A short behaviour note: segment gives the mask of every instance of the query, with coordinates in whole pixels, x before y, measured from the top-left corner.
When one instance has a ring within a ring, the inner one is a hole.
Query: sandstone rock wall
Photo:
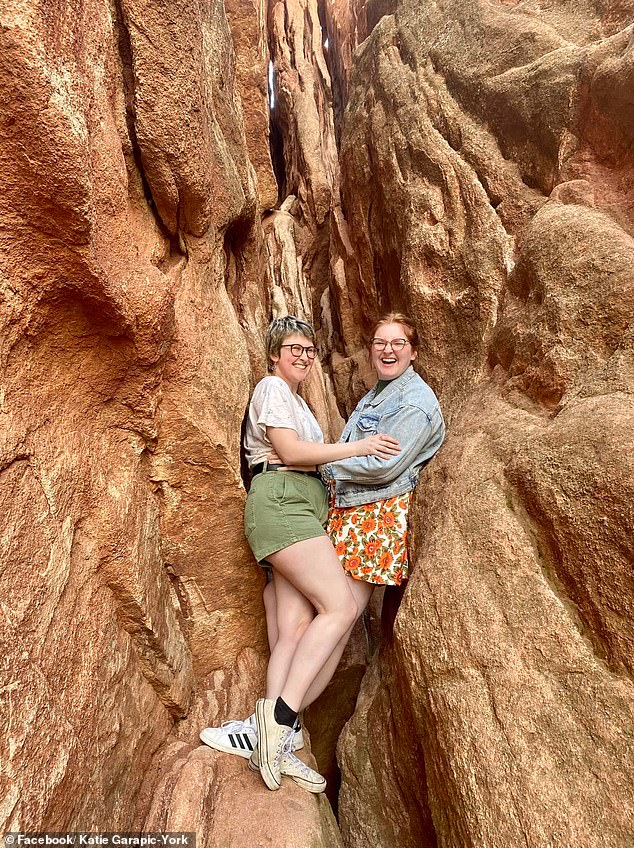
[[[279,803],[244,766],[198,745],[199,727],[249,712],[260,689],[267,648],[261,600],[262,576],[254,566],[241,530],[244,492],[239,472],[240,429],[252,382],[264,373],[262,337],[272,303],[259,210],[275,203],[277,192],[266,144],[266,28],[262,6],[229,6],[240,66],[223,4],[149,0],[16,2],[0,10],[0,83],[3,101],[0,142],[4,202],[0,214],[0,474],[2,637],[0,820],[3,830],[88,830],[150,828],[197,830],[200,842],[221,847],[244,844],[244,823],[234,808],[257,802],[261,815],[252,819],[253,841],[297,848],[307,843],[337,845],[338,836],[329,806],[294,787],[288,793],[297,818],[287,826],[270,811]]]
[[[379,21],[354,56],[341,138],[342,199],[361,276],[376,275],[377,298],[415,314],[421,335],[420,370],[438,391],[451,426],[446,444],[422,477],[412,515],[415,574],[398,615],[393,639],[373,665],[339,749],[343,775],[339,817],[347,846],[626,846],[633,831],[632,547],[633,503],[632,426],[634,277],[631,201],[634,125],[630,81],[633,68],[633,4],[415,3],[404,0]]]
[[[273,143],[277,154],[281,199],[280,207],[264,220],[269,268],[273,287],[273,314],[295,313],[314,323],[323,355],[327,357],[333,345],[333,330],[330,304],[329,269],[331,250],[331,219],[339,205],[339,171],[333,119],[331,81],[325,58],[317,0],[269,0],[268,23],[269,42],[273,66],[273,79],[271,120],[274,128]],[[306,397],[325,425],[326,437],[336,438],[344,425],[335,401],[329,375],[320,371],[307,387]]]
[[[415,315],[422,337],[420,370],[439,393],[450,425],[448,441],[421,480],[412,517],[414,576],[394,626],[364,680],[356,712],[340,742],[340,822],[346,846],[621,847],[629,844],[632,827],[632,426],[634,267],[633,162],[634,5],[629,1],[571,3],[387,0],[231,2],[172,0],[11,0],[0,10],[0,162],[4,188],[0,222],[0,557],[3,739],[0,778],[1,829],[194,829],[205,846],[338,846],[340,839],[329,805],[292,786],[271,794],[239,762],[198,746],[199,727],[249,712],[261,685],[266,648],[259,575],[243,539],[239,439],[250,387],[265,371],[262,338],[269,316],[290,309],[315,320],[325,356],[307,395],[331,436],[371,379],[362,341],[379,310],[401,307]],[[269,56],[274,65],[273,164],[269,153],[266,75]],[[358,677],[365,652],[357,642],[339,679]],[[353,694],[347,686],[327,707],[340,720]]]

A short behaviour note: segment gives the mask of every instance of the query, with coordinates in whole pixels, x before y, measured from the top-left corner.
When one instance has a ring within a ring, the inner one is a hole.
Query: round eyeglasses
[[[293,357],[300,357],[305,352],[309,360],[315,359],[317,352],[317,348],[313,346],[309,346],[307,347],[297,343],[292,344],[284,344],[280,345],[280,348],[289,348]]]
[[[406,345],[411,343],[406,339],[399,338],[389,341],[376,337],[370,341],[373,348],[378,351],[384,351],[389,344],[394,352],[398,352],[402,351]]]

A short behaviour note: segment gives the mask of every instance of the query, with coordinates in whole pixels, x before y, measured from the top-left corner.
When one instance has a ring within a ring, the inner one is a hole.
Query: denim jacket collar
[[[377,386],[373,389],[374,395],[368,400],[367,405],[373,407],[377,406],[390,397],[394,393],[404,386],[414,377],[415,373],[411,363],[406,370],[398,377],[390,381],[380,393],[376,395]]]

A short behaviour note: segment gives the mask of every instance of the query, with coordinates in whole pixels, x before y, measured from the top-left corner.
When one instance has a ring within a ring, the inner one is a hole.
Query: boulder
[[[377,301],[411,312],[423,339],[417,367],[438,392],[450,426],[444,447],[423,473],[411,514],[413,575],[388,640],[366,675],[356,709],[338,745],[343,779],[338,813],[346,846],[564,846],[627,845],[632,831],[632,585],[632,470],[632,316],[631,125],[627,82],[631,63],[631,3],[581,8],[574,4],[401,3],[379,20],[353,56],[341,136],[341,196],[362,279],[376,275]]]

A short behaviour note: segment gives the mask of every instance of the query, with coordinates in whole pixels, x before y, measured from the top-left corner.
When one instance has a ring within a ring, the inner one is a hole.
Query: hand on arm
[[[407,468],[411,466],[427,451],[431,449],[430,456],[436,450],[442,440],[441,430],[437,423],[432,426],[426,414],[418,407],[410,406],[398,410],[394,414],[384,417],[379,426],[383,427],[399,437],[402,450],[397,454],[392,455],[384,461],[378,461],[375,456],[364,456],[360,458],[348,458],[332,461],[320,470],[323,477],[369,485],[386,484],[400,476]]]
[[[376,434],[359,441],[330,444],[317,443],[300,441],[297,434],[294,430],[283,428],[267,427],[267,435],[278,458],[287,466],[294,466],[302,469],[319,464],[336,461],[354,456],[372,456],[384,461],[391,458],[400,452],[399,440],[384,434]]]

